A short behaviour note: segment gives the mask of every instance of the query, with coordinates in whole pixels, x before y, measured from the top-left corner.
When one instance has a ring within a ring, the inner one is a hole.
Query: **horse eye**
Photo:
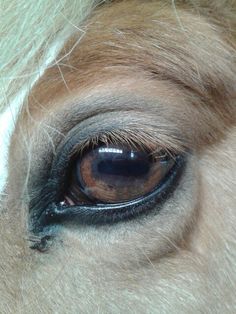
[[[154,189],[171,169],[174,164],[174,159],[169,158],[166,154],[154,158],[147,152],[140,150],[133,150],[129,148],[110,146],[106,147],[100,146],[85,153],[82,157],[75,160],[71,173],[70,184],[65,197],[65,201],[70,205],[75,205],[82,202],[112,203],[127,202],[146,195],[154,190]]]
[[[31,209],[32,214],[31,219],[34,232],[41,232],[44,226],[70,221],[79,224],[110,224],[137,217],[142,214],[146,213],[155,208],[160,211],[161,206],[174,191],[183,172],[186,162],[185,153],[177,155],[160,152],[158,153],[122,146],[108,145],[101,144],[87,150],[83,153],[73,157],[68,152],[66,147],[55,161],[49,182],[45,187],[42,192],[43,197],[32,202]],[[68,162],[64,161],[66,155]]]
[[[73,205],[83,202],[88,202],[111,203],[116,203],[129,201],[143,196],[151,192],[158,184],[172,167],[174,163],[174,159],[164,158],[152,158],[147,152],[112,146],[108,147],[101,146],[91,150],[86,153],[80,158],[76,159],[72,168],[70,183],[65,199],[68,204]]]
[[[93,202],[94,203],[114,203],[127,202],[144,196],[152,192],[155,188],[163,179],[173,166],[175,162],[173,158],[169,158],[166,154],[160,154],[154,158],[150,153],[142,150],[134,150],[129,148],[116,146],[99,146],[86,152],[83,156],[76,159],[72,168],[69,186],[65,196],[65,202],[70,205],[75,205],[79,203]]]

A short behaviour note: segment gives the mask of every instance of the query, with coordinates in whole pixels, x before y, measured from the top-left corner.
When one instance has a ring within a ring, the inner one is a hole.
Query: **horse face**
[[[105,313],[222,313],[233,313],[235,290],[235,178],[235,59],[234,41],[227,36],[223,17],[218,16],[217,9],[213,14],[200,6],[196,10],[184,3],[177,7],[158,1],[117,1],[97,8],[83,23],[84,35],[79,30],[66,42],[55,63],[49,67],[31,90],[18,116],[10,144],[7,185],[5,185],[1,216],[1,312],[44,313],[90,313],[94,311]]]

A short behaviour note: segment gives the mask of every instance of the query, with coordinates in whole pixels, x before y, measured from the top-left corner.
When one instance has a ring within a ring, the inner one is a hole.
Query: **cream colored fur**
[[[1,0],[0,5],[1,22],[0,23],[0,96],[0,127],[1,148],[0,157],[0,194],[6,182],[7,174],[7,165],[9,142],[19,112],[25,98],[34,84],[42,75],[47,67],[54,63],[57,55],[66,41],[74,32],[79,31],[82,38],[84,31],[79,28],[81,22],[99,2],[95,0],[61,0],[57,2],[53,1],[38,0],[22,1],[15,0],[7,1]]]
[[[235,46],[236,5],[234,1],[111,1],[91,10],[99,2],[89,1],[33,1],[2,1],[3,18],[0,23],[2,59],[0,75],[2,119],[8,128],[0,126],[0,135],[5,168],[0,172],[2,193],[0,208],[0,313],[158,313],[207,313],[236,313],[236,211],[235,184],[236,170],[235,85],[236,79]],[[181,146],[173,134],[179,133],[185,141],[184,145],[189,151],[187,168],[175,192],[157,214],[119,224],[101,227],[70,225],[63,225],[45,253],[30,249],[28,216],[30,192],[43,177],[60,143],[73,127],[78,124],[79,132],[107,125],[120,125],[141,138],[140,130],[165,146]],[[90,117],[81,122],[79,118],[88,112],[99,112],[98,118]],[[112,100],[101,105],[103,98]],[[107,110],[115,108],[119,112],[112,113]]]

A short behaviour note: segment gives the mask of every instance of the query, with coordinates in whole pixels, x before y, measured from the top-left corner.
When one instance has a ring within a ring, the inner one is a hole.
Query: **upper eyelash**
[[[179,153],[183,153],[185,150],[184,146],[179,146],[178,149],[175,147],[171,147],[162,145],[158,145],[154,138],[147,132],[143,131],[127,130],[122,130],[119,129],[111,131],[102,133],[94,137],[92,137],[79,144],[75,146],[71,154],[73,156],[81,156],[85,150],[93,148],[99,144],[110,145],[124,145],[129,148],[135,150],[143,150],[149,152],[151,156],[156,157],[156,156],[160,157],[159,154],[160,152],[164,152],[169,155],[173,156]]]

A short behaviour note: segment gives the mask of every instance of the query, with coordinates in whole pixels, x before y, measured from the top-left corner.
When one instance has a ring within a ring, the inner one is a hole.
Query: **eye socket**
[[[99,141],[91,145],[79,146],[76,135],[62,146],[53,163],[48,181],[38,197],[32,200],[30,206],[32,231],[36,234],[42,232],[46,226],[70,221],[77,224],[110,224],[134,218],[144,213],[148,213],[153,209],[159,211],[162,205],[174,191],[183,172],[186,162],[185,154],[168,153],[161,150],[157,151],[157,146],[150,148],[134,144],[125,145]]]
[[[75,160],[71,173],[70,184],[65,196],[65,202],[70,205],[75,205],[79,203],[116,203],[127,202],[144,196],[152,192],[155,188],[170,170],[175,163],[174,159],[162,152],[154,156],[143,150],[135,150],[128,147],[114,146],[107,146],[101,145],[88,151],[80,157]]]

